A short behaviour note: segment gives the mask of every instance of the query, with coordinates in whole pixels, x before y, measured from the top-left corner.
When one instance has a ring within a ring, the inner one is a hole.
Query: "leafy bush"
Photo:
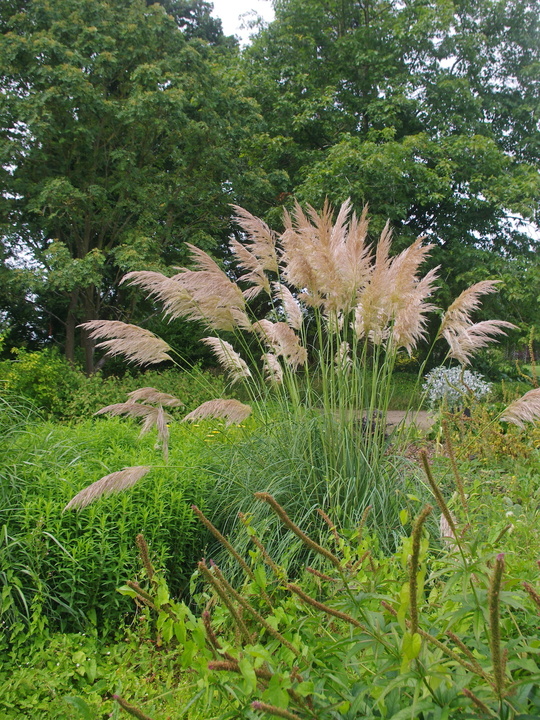
[[[143,386],[151,386],[162,392],[174,395],[184,403],[186,410],[192,410],[205,401],[224,393],[225,383],[223,376],[194,367],[190,371],[180,370],[175,368],[159,371],[148,371],[118,378],[113,376],[103,377],[98,374],[86,378],[65,402],[60,415],[62,419],[71,420],[87,418],[104,406],[124,401],[127,394]]]
[[[65,359],[61,357],[56,349],[51,348],[33,352],[28,352],[22,349],[15,349],[16,360],[0,362],[0,393],[5,397],[23,397],[29,399],[39,408],[52,415],[62,416],[65,407],[73,395],[85,382],[84,375],[71,366]]]
[[[507,530],[503,521],[491,528],[469,525],[466,505],[451,512],[424,458],[429,481],[441,515],[441,540],[433,543],[425,529],[433,508],[427,505],[412,523],[412,531],[394,556],[381,556],[373,538],[362,536],[362,530],[339,532],[329,518],[330,533],[323,547],[304,534],[270,495],[261,493],[258,498],[273,508],[289,531],[326,562],[323,572],[308,568],[301,582],[292,582],[267,553],[251,524],[247,523],[254,549],[251,565],[238,556],[247,578],[242,591],[234,588],[216,565],[199,562],[199,576],[206,586],[199,599],[205,609],[199,617],[189,607],[172,599],[162,574],[153,569],[143,539],[138,540],[148,577],[144,585],[132,581],[120,590],[146,605],[155,616],[161,639],[176,649],[179,666],[197,673],[191,701],[178,712],[181,717],[194,702],[204,717],[257,719],[265,715],[294,719],[353,720],[359,717],[394,720],[493,717],[509,720],[539,716],[540,706],[537,626],[540,603],[538,567],[531,567],[526,580],[513,575],[511,559],[499,551]],[[130,714],[141,713],[127,695],[117,700]]]
[[[151,371],[128,374],[122,377],[104,376],[99,373],[87,377],[69,363],[54,349],[47,349],[30,353],[17,348],[15,360],[0,362],[0,395],[7,403],[10,398],[19,399],[24,397],[47,415],[62,420],[74,420],[85,419],[105,405],[123,400],[126,394],[144,385],[152,386],[161,391],[173,394],[182,400],[187,410],[192,410],[206,400],[224,393],[224,380],[222,376],[202,370],[198,365],[187,371],[174,368],[160,371]]]
[[[477,373],[458,366],[450,368],[441,366],[433,369],[426,375],[423,390],[431,407],[441,407],[451,410],[457,410],[469,405],[473,402],[486,398],[491,390],[491,384],[487,382]]]

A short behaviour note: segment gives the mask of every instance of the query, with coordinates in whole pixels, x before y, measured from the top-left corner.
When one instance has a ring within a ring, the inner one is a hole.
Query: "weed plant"
[[[156,621],[161,639],[176,651],[180,667],[195,674],[190,702],[176,711],[181,718],[194,706],[197,714],[215,719],[277,717],[293,720],[354,720],[358,718],[417,720],[468,719],[486,717],[513,720],[537,717],[540,712],[540,670],[538,663],[539,569],[533,564],[526,580],[516,574],[512,558],[501,551],[508,540],[509,526],[489,528],[475,523],[467,497],[451,511],[424,455],[423,461],[437,514],[441,516],[439,543],[426,530],[435,507],[427,505],[408,524],[410,530],[394,556],[382,555],[363,528],[343,532],[328,518],[330,529],[324,545],[306,535],[269,494],[259,492],[258,500],[270,506],[289,531],[324,561],[323,571],[308,567],[301,581],[288,579],[286,570],[271,558],[253,526],[248,526],[254,550],[250,561],[234,554],[246,572],[243,589],[235,589],[217,565],[201,560],[197,570],[206,587],[200,597],[202,614],[195,615],[186,605],[172,600],[163,577],[152,565],[142,537],[138,542],[148,575],[146,583],[130,582],[121,590],[146,606]],[[144,705],[136,704],[127,695],[116,700],[129,715],[150,720]],[[460,477],[456,475],[456,492],[460,497],[463,490]],[[197,511],[206,526],[210,523]]]

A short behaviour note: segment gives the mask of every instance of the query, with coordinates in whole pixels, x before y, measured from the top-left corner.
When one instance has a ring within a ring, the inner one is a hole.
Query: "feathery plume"
[[[324,306],[326,313],[348,312],[354,303],[359,289],[369,273],[369,254],[365,244],[367,229],[367,218],[364,212],[359,223],[354,215],[347,225],[351,207],[349,199],[341,206],[336,222],[332,225],[332,209],[326,201],[321,214],[309,207],[309,219],[296,203],[293,218],[286,212],[284,218],[285,230],[281,237],[283,276],[293,286],[304,291],[301,295],[308,305]]]
[[[505,335],[503,328],[514,329],[517,327],[508,321],[490,320],[468,325],[458,326],[448,326],[444,329],[443,334],[448,343],[450,348],[449,357],[455,358],[463,365],[470,364],[470,359],[473,353],[479,349],[486,346],[491,342],[496,342],[496,335]]]
[[[479,308],[481,296],[495,291],[498,281],[486,280],[475,284],[463,291],[450,306],[444,315],[439,332],[448,342],[450,349],[449,356],[454,358],[464,365],[469,364],[471,355],[477,350],[496,340],[495,336],[505,334],[503,328],[514,329],[515,325],[507,322],[494,320],[472,323],[470,316],[473,311]]]
[[[250,299],[254,298],[264,289],[269,295],[271,291],[270,282],[259,259],[247,248],[235,239],[231,238],[229,245],[233,253],[237,256],[240,267],[248,271],[239,277],[239,281],[253,283],[254,286],[243,292],[245,298]]]
[[[459,548],[455,541],[456,541],[456,537],[452,528],[449,524],[444,514],[441,514],[439,521],[439,531],[440,537],[444,543],[448,548],[452,552],[457,552]]]
[[[175,397],[169,394],[161,392],[151,387],[144,387],[128,393],[129,403],[135,403],[140,401],[144,401],[151,404],[160,405],[170,407],[175,407],[185,405],[182,401]]]
[[[432,294],[435,288],[436,269],[431,270],[421,279],[417,274],[420,266],[430,252],[432,245],[422,245],[422,238],[417,238],[412,244],[396,257],[390,259],[391,231],[387,223],[378,243],[369,281],[358,295],[353,327],[358,338],[368,337],[375,344],[381,344],[392,336],[396,348],[403,347],[410,353],[425,336],[426,314],[434,309],[433,305],[427,302],[427,298]]]
[[[278,356],[282,356],[289,365],[295,370],[299,365],[304,365],[307,360],[307,350],[301,345],[298,337],[289,325],[282,322],[273,323],[268,320],[264,319],[253,324],[253,329],[259,334],[274,353]]]
[[[84,508],[95,500],[104,495],[120,492],[134,485],[152,469],[148,466],[132,466],[110,474],[95,482],[81,491],[71,499],[69,503],[64,507],[63,511],[75,508]]]
[[[437,308],[434,304],[427,302],[427,300],[437,288],[434,284],[437,277],[438,267],[431,270],[421,279],[415,277],[411,278],[408,290],[404,290],[402,295],[395,304],[392,335],[396,349],[403,347],[410,355],[418,344],[426,335],[427,314]]]
[[[451,304],[444,315],[440,330],[443,335],[445,330],[471,324],[470,316],[472,312],[478,309],[481,305],[480,296],[494,292],[499,281],[491,280],[486,280],[474,284],[462,292]]]
[[[162,406],[158,406],[155,424],[158,436],[158,446],[160,441],[162,450],[165,461],[167,461],[168,457],[169,428],[168,421],[172,419],[164,410]],[[141,431],[141,436],[143,433],[144,427]],[[148,421],[148,417],[145,422],[145,425]]]
[[[208,345],[216,356],[219,362],[229,374],[233,383],[235,383],[242,379],[253,377],[246,363],[234,349],[231,344],[217,337],[206,337],[201,340],[204,344]]]
[[[338,369],[346,373],[352,366],[352,361],[350,353],[350,346],[348,342],[342,341],[336,353],[335,359],[335,363]]]
[[[500,420],[513,423],[524,429],[524,422],[534,422],[540,418],[540,389],[533,389],[524,394],[522,397],[512,402],[506,409]]]
[[[274,293],[274,300],[281,300],[289,326],[295,330],[300,330],[303,322],[303,317],[301,307],[288,288],[284,284],[275,281],[272,285]]]
[[[108,414],[112,416],[126,415],[132,417],[146,417],[154,411],[156,411],[154,407],[132,402],[125,403],[118,403],[106,406],[95,412],[94,415]]]
[[[208,327],[219,330],[231,331],[238,327],[245,329],[250,329],[250,322],[245,312],[245,299],[239,287],[222,271],[214,260],[205,252],[188,243],[196,269],[192,270],[181,267],[179,273],[170,278],[159,274],[142,271],[128,273],[121,281],[142,287],[164,304],[164,312],[172,319],[183,317],[187,319],[203,321]]]
[[[111,338],[97,344],[96,347],[104,347],[110,355],[123,355],[129,360],[142,365],[160,363],[172,359],[166,352],[171,349],[168,344],[149,331],[138,326],[116,321],[95,320],[81,324],[80,327],[84,328],[92,339],[105,338]]]
[[[239,206],[232,205],[237,214],[233,219],[247,234],[249,241],[249,252],[259,260],[263,270],[278,273],[278,263],[276,249],[276,239],[275,235],[268,225]]]
[[[251,407],[233,399],[215,399],[204,403],[184,417],[182,422],[209,418],[210,417],[226,419],[226,425],[242,423],[251,413]]]
[[[170,415],[164,411],[162,406],[157,407],[133,402],[119,403],[107,406],[97,411],[94,415],[109,414],[113,416],[124,415],[131,417],[139,417],[144,419],[140,433],[140,438],[146,434],[155,426],[158,432],[158,441],[162,441],[162,447],[165,460],[168,455],[168,446],[169,432],[168,423],[173,419]]]
[[[273,383],[281,384],[283,380],[283,369],[277,357],[272,353],[265,353],[260,357],[262,358],[266,381]]]

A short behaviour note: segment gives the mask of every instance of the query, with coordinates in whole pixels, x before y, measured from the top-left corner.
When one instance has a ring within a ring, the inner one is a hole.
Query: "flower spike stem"
[[[233,597],[245,610],[251,614],[254,618],[268,633],[291,651],[297,658],[300,654],[299,650],[295,647],[263,618],[245,599],[245,598],[232,587],[225,578],[218,567],[214,563],[213,567],[215,575],[214,579],[218,581],[220,585],[228,595]],[[212,574],[208,571],[210,575]]]
[[[148,577],[150,581],[152,581],[155,571],[150,559],[148,546],[145,539],[143,534],[138,534],[136,537],[136,543],[138,547],[141,559],[146,571]]]
[[[458,491],[464,511],[467,512],[468,507],[462,479],[458,469],[455,456],[451,438],[451,435],[447,420],[445,419],[442,424],[446,447],[448,455]]]
[[[416,634],[418,627],[418,604],[417,600],[418,590],[418,575],[420,544],[422,529],[425,521],[432,510],[432,505],[427,505],[416,519],[414,525],[412,533],[412,550],[409,567],[409,596],[411,623],[411,633]]]
[[[426,452],[422,451],[420,455],[423,467],[429,483],[438,505],[448,524],[452,531],[454,537],[457,538],[458,534],[454,520],[446,503],[439,487],[434,479]]]
[[[471,691],[467,688],[462,689],[462,693],[472,701],[482,712],[491,717],[495,717],[495,715],[488,706],[487,706]]]
[[[242,557],[219,531],[206,517],[200,509],[196,505],[192,505],[191,507],[193,511],[202,523],[238,562],[246,574],[251,580],[255,580],[253,572]]]
[[[261,711],[271,715],[283,718],[287,720],[302,720],[299,716],[285,709],[276,707],[259,701],[255,701],[251,703],[253,709]]]
[[[131,715],[139,720],[153,720],[140,710],[134,706],[130,704],[118,695],[113,695],[114,700],[127,712]]]
[[[255,497],[269,504],[286,526],[303,541],[306,546],[327,558],[331,562],[341,571],[341,562],[336,556],[325,548],[321,546],[304,533],[289,517],[282,506],[268,493],[261,492],[255,493]]]
[[[528,582],[522,582],[523,586],[526,591],[536,605],[540,612],[540,595]]]
[[[367,632],[369,632],[362,624],[353,617],[347,614],[332,608],[316,600],[312,597],[304,592],[299,586],[289,583],[287,586],[289,590],[299,596],[303,601],[321,611],[329,615],[343,620]]]
[[[501,650],[500,625],[500,593],[504,568],[504,554],[500,553],[496,558],[493,574],[491,579],[488,597],[489,611],[490,637],[490,645],[495,685],[495,690],[501,700],[503,696],[505,680],[504,673],[504,662]]]
[[[248,629],[234,606],[233,602],[229,596],[226,590],[218,580],[212,573],[203,560],[198,563],[198,567],[201,573],[208,583],[212,586],[227,608],[245,641],[248,645],[251,641],[251,637]]]

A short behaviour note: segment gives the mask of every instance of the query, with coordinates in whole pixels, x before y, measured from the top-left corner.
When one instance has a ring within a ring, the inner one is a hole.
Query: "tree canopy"
[[[15,337],[49,335],[65,345],[68,357],[74,357],[76,323],[100,317],[128,318],[136,300],[117,284],[122,272],[183,263],[185,241],[219,254],[231,229],[229,201],[240,203],[278,227],[283,209],[296,199],[320,207],[327,196],[336,206],[350,196],[357,209],[368,202],[375,234],[389,218],[396,229],[398,245],[421,233],[437,244],[433,261],[453,270],[442,281],[458,287],[488,274],[506,280],[506,315],[527,324],[533,323],[538,294],[535,265],[540,189],[540,4],[538,0],[409,0],[403,3],[372,0],[275,0],[276,20],[260,30],[243,54],[223,32],[205,0],[163,0],[158,4],[137,0],[12,0],[0,11],[2,76],[1,115],[3,261],[0,307],[8,312]],[[23,296],[36,307],[34,314],[14,309]],[[88,370],[92,368],[92,345],[84,339]],[[520,280],[529,277],[530,290]]]
[[[32,289],[49,316],[52,334],[59,333],[58,318],[65,323],[67,356],[73,358],[76,323],[94,318],[123,303],[118,296],[118,280],[125,271],[182,261],[185,240],[210,249],[226,236],[229,215],[224,183],[230,182],[238,163],[233,152],[236,137],[243,131],[239,119],[248,117],[252,108],[227,81],[223,56],[232,51],[197,36],[218,40],[219,24],[200,11],[206,4],[187,2],[148,5],[141,0],[34,0],[25,4],[6,21],[0,52],[4,74],[2,81],[2,163],[4,246],[12,255],[28,254],[39,267],[42,281]],[[88,371],[92,368],[92,346],[86,341]]]

